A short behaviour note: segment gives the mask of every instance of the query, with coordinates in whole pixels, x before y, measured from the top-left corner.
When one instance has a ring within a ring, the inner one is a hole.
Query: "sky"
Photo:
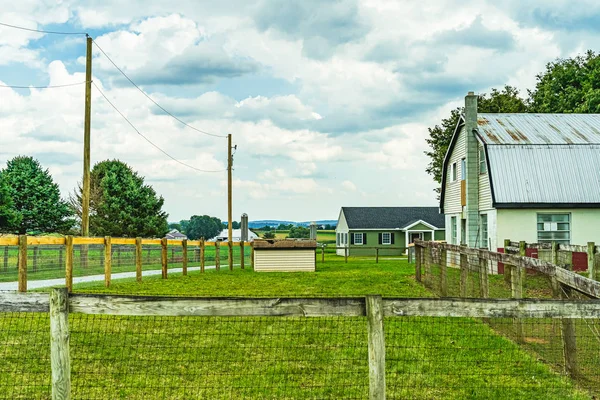
[[[461,105],[467,92],[485,93],[509,83],[524,93],[535,86],[535,77],[553,60],[595,50],[600,38],[600,5],[597,1],[539,0],[472,1],[456,0],[251,0],[205,1],[189,0],[85,0],[0,0],[0,22],[41,30],[88,33],[100,47],[93,46],[93,82],[145,137],[176,159],[197,169],[221,172],[199,172],[174,161],[143,139],[108,103],[92,85],[91,164],[107,159],[119,159],[131,165],[164,199],[170,222],[204,214],[227,218],[227,139],[201,134],[170,117],[132,86],[101,52],[100,48],[157,103],[190,126],[217,135],[232,134],[234,144],[233,199],[234,221],[246,212],[251,220],[274,219],[302,221],[337,218],[341,206],[437,206],[434,181],[426,172],[427,128],[439,123],[454,108]],[[34,156],[49,170],[66,198],[81,180],[83,164],[84,84],[48,89],[0,89],[0,167],[17,155]],[[0,85],[35,86],[75,84],[85,82],[85,35],[53,35],[0,27]]]

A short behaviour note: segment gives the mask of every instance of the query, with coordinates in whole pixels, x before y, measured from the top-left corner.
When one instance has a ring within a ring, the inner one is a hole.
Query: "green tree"
[[[75,221],[72,217],[72,212],[67,202],[61,199],[59,187],[53,180],[48,170],[44,170],[39,162],[32,157],[18,156],[7,162],[6,168],[0,172],[0,178],[8,189],[8,195],[12,204],[12,210],[8,213],[12,222],[16,224],[11,230],[20,234],[31,233],[56,233],[63,233],[68,231],[73,225]]]
[[[147,237],[163,237],[168,230],[167,215],[162,209],[164,202],[163,196],[158,196],[152,186],[144,184],[144,178],[126,164],[118,160],[108,160],[95,164],[91,172],[90,179],[91,192],[90,199],[90,233],[95,236],[134,237],[138,236]],[[80,185],[74,195],[71,196],[71,204],[81,216],[81,197],[82,189]]]
[[[450,144],[454,131],[459,120],[465,109],[461,107],[451,110],[449,117],[442,120],[440,125],[436,125],[432,128],[428,128],[429,136],[426,140],[431,150],[424,153],[431,159],[425,171],[431,175],[436,182],[441,185],[444,158]],[[520,113],[527,112],[527,104],[519,95],[519,91],[515,88],[507,85],[500,91],[494,88],[489,95],[484,94],[478,95],[478,112],[487,113],[497,113],[501,112],[508,113]],[[439,193],[440,189],[439,187],[434,190]]]
[[[529,100],[531,111],[541,113],[600,113],[600,56],[590,50],[583,56],[578,56],[573,58],[559,59],[546,65],[546,70],[538,75],[535,89],[529,92],[530,100]]]
[[[183,232],[182,229],[181,223],[170,223],[169,222],[168,227],[170,230],[175,229],[180,232]]]
[[[266,239],[274,239],[275,237],[275,233],[271,231],[267,231],[263,233],[263,238]]]
[[[234,221],[232,221],[232,229],[240,229],[240,222]]]
[[[0,232],[13,232],[17,230],[19,225],[21,221],[22,216],[15,210],[14,205],[12,199],[10,195],[9,188],[6,183],[5,180],[0,178]]]
[[[299,227],[292,227],[289,232],[288,237],[289,238],[309,238],[310,236],[310,229],[305,227],[297,226]]]
[[[211,217],[207,215],[199,216],[195,215],[190,218],[189,223],[186,230],[186,234],[190,240],[196,240],[201,238],[210,239],[218,235],[222,231],[223,227],[222,223],[219,219],[215,217]]]

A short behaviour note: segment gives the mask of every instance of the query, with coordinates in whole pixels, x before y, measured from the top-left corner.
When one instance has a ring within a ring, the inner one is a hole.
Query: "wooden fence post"
[[[110,236],[106,236],[104,241],[105,241],[104,267],[105,279],[105,287],[109,288],[111,283],[112,261],[112,245]]]
[[[27,292],[27,263],[28,259],[27,254],[27,235],[19,235],[19,242],[18,265],[18,292]]]
[[[480,294],[481,298],[488,298],[489,296],[488,263],[487,259],[485,257],[485,251],[481,250],[480,249],[478,258],[479,260],[479,264],[480,286]]]
[[[321,247],[321,262],[324,263],[325,261],[325,246],[327,245],[323,244]]]
[[[526,268],[520,262],[519,265],[515,265],[511,266],[511,297],[515,299],[523,299],[523,279]],[[516,339],[518,343],[523,343],[524,341],[523,325],[521,320],[516,317],[513,321],[515,329]],[[519,241],[519,253],[520,257],[525,257],[526,251],[526,243],[523,241]]]
[[[595,243],[593,242],[588,242],[587,254],[588,272],[588,277],[593,280],[598,280],[598,275],[600,275],[596,270],[595,261]]]
[[[421,268],[422,256],[421,258],[422,248],[421,246],[415,244],[414,248],[415,254],[415,277],[417,282],[422,282]]]
[[[579,375],[577,351],[575,327],[573,319],[563,318],[561,321],[561,333],[563,344],[563,353],[565,365],[565,371],[571,378],[576,379]],[[571,289],[568,285],[559,284],[560,292],[560,298],[564,300],[569,300],[571,293]],[[566,269],[572,270],[572,266],[570,266]]]
[[[232,271],[233,269],[233,242],[229,241],[228,242],[228,260],[229,270]]]
[[[183,239],[182,242],[182,258],[183,256],[182,265],[182,275],[185,276],[187,275],[188,258],[188,254],[187,239]]]
[[[3,263],[3,267],[5,272],[9,271],[8,270],[8,262],[9,248],[8,246],[4,246]]]
[[[39,247],[37,246],[33,246],[33,272],[37,272],[38,259],[39,255]]]
[[[376,263],[380,262],[379,261],[379,248],[376,248]]]
[[[167,245],[168,243],[166,238],[162,238],[161,241],[161,261],[162,279],[167,279],[168,261],[168,250]]]
[[[250,260],[252,268],[254,268],[254,242],[252,242],[251,245],[251,251]]]
[[[69,339],[68,310],[68,292],[67,288],[54,288],[50,293],[50,303],[49,307],[51,343],[51,350],[50,359],[51,363],[52,387],[51,391],[53,400],[68,400],[71,396],[70,344]]]
[[[220,269],[220,242],[216,241],[215,244],[215,267],[216,271],[219,271]]]
[[[73,236],[67,235],[65,241],[66,252],[65,263],[65,276],[66,286],[69,293],[72,292],[73,278]]]
[[[556,266],[558,265],[558,243],[557,243],[553,241],[552,243],[551,250],[551,263]]]
[[[467,297],[468,275],[468,267],[469,269],[468,260],[468,256],[462,253],[462,249],[461,247],[460,260],[460,297]],[[465,245],[461,246],[462,247]]]
[[[245,243],[242,239],[240,242],[240,268],[243,269],[245,268]]]
[[[141,283],[142,279],[142,256],[143,258],[142,251],[142,238],[140,237],[136,237],[136,243],[135,241],[136,251],[136,281]]]
[[[504,280],[506,284],[511,284],[511,278],[512,268],[510,265],[504,264]],[[508,249],[510,246],[510,239],[505,239],[504,242],[504,254],[508,254],[509,250]]]
[[[433,275],[432,271],[433,251],[433,247],[424,247],[422,253],[424,257],[425,277],[425,286],[429,288],[433,288]]]
[[[204,238],[201,238],[200,241],[200,265],[201,273],[204,273],[205,271],[205,243]]]
[[[383,315],[382,296],[366,296],[366,306],[368,333],[368,349],[369,371],[369,400],[384,400],[386,396],[385,369],[385,338],[383,320]]]
[[[348,261],[348,247],[344,247],[345,261],[346,264]]]
[[[448,296],[447,269],[447,249],[443,248],[442,247],[440,255],[440,294],[443,298]]]

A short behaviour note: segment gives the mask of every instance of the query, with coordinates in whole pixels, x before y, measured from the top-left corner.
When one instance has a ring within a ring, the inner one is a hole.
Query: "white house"
[[[465,99],[465,113],[457,125],[444,161],[440,209],[445,214],[448,243],[465,244],[471,247],[499,249],[506,238],[515,241],[585,244],[590,241],[600,242],[600,114],[492,114],[477,112],[477,96],[470,92]]]

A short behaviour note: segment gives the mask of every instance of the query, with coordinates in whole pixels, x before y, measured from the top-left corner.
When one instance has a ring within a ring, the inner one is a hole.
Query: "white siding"
[[[458,213],[462,212],[461,199],[461,183],[460,178],[462,173],[461,168],[461,159],[466,157],[466,148],[464,128],[462,128],[460,132],[456,143],[450,156],[448,166],[446,173],[446,182],[444,204],[444,213]],[[457,163],[457,180],[453,182],[451,180],[451,167],[453,163]]]
[[[493,210],[492,204],[492,200],[491,191],[489,180],[489,170],[484,174],[479,174],[479,210],[482,211]],[[480,144],[480,150],[482,147]]]
[[[300,271],[311,272],[315,271],[315,249],[281,250],[267,250],[255,249],[254,256],[254,271],[259,272],[295,272]]]
[[[340,210],[340,213],[338,218],[338,222],[336,228],[336,242],[337,244],[337,240],[338,234],[348,234],[349,231],[346,219],[344,214],[342,210]],[[342,249],[338,249],[335,253],[339,256],[344,256],[346,252]],[[343,247],[347,247],[347,244],[340,244],[340,247],[345,246]]]

